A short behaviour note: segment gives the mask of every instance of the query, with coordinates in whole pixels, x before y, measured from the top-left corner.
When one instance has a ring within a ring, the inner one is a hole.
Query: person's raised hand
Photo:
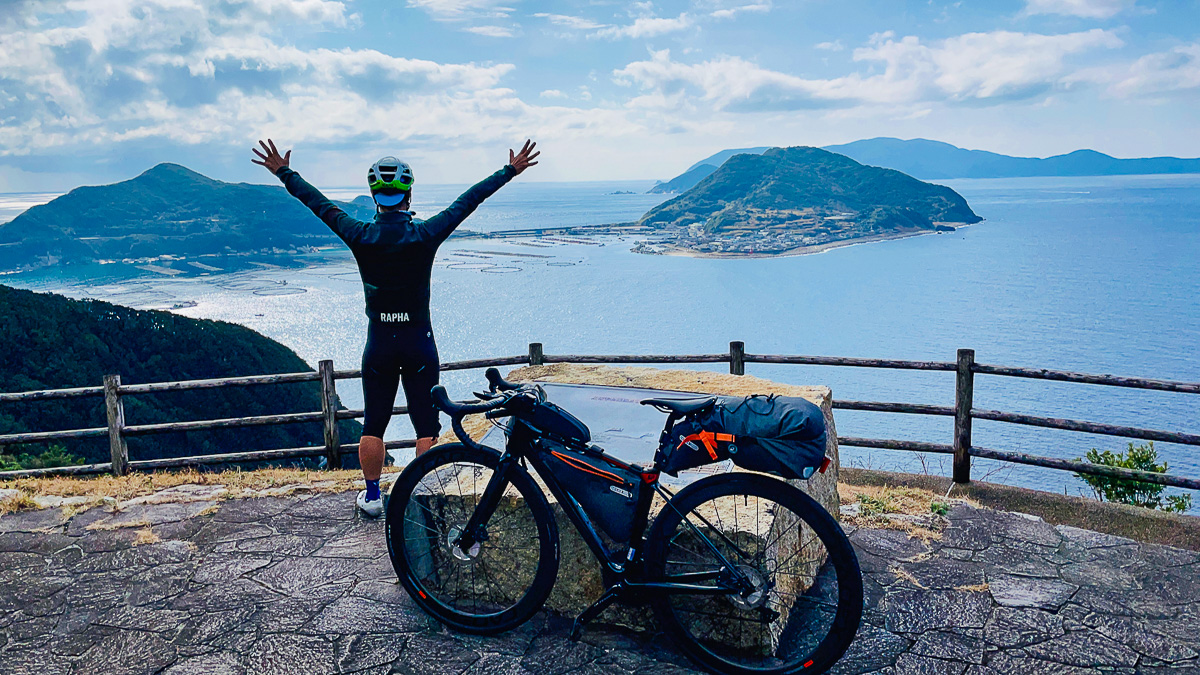
[[[251,159],[253,163],[264,166],[274,174],[280,169],[289,165],[291,150],[288,150],[285,155],[280,155],[272,140],[268,139],[266,144],[260,140],[259,143],[266,154],[261,153],[258,148],[252,148],[252,151],[262,160]]]
[[[524,145],[519,153],[515,153],[510,148],[510,158],[509,163],[515,170],[517,174],[522,173],[525,169],[538,163],[539,162],[533,161],[540,153],[540,151],[534,152],[533,151],[537,144],[527,139]]]

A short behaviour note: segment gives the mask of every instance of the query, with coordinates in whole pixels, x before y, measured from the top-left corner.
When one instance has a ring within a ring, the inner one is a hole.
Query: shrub
[[[1165,511],[1184,512],[1191,508],[1192,498],[1190,494],[1180,495],[1169,495],[1163,498],[1164,485],[1127,478],[1076,473],[1078,478],[1088,484],[1100,501],[1118,502],[1153,509],[1160,509]],[[1166,474],[1168,467],[1167,463],[1157,464],[1157,452],[1152,441],[1140,446],[1130,442],[1125,453],[1115,453],[1110,450],[1101,452],[1094,448],[1088,451],[1086,460],[1093,464]],[[1082,457],[1075,460],[1082,461]]]
[[[68,453],[62,445],[54,445],[39,454],[24,453],[17,455],[8,455],[0,454],[0,471],[48,468],[84,464],[84,459]]]

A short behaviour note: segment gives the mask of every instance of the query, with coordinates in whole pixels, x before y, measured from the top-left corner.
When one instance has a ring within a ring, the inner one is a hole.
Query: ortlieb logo
[[[383,322],[406,322],[410,321],[409,314],[406,312],[401,312],[397,313],[380,313],[380,320]]]
[[[610,486],[609,489],[613,492],[626,498],[632,498],[632,492],[623,489],[616,486]]]

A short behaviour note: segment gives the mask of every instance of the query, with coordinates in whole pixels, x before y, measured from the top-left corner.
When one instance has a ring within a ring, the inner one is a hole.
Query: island
[[[232,256],[289,255],[341,244],[335,235],[301,203],[289,195],[281,185],[231,183],[215,180],[176,164],[162,163],[132,179],[108,185],[79,187],[45,204],[32,207],[0,227],[0,270],[31,269],[52,265],[99,261],[122,261],[141,265],[156,264],[166,270],[181,256],[212,259]],[[373,218],[374,207],[360,200],[351,203],[337,202],[346,212],[360,218]]]
[[[760,154],[735,154],[690,190],[653,208],[638,223],[653,235],[633,248],[634,252],[716,256],[767,256],[809,253],[847,244],[948,231],[981,221],[961,195],[947,187],[924,182],[898,171],[863,165],[847,157],[814,147],[771,148]]]
[[[1045,177],[1171,174],[1200,173],[1200,159],[1171,157],[1117,158],[1094,150],[1084,149],[1044,158],[1010,156],[986,151],[963,149],[947,143],[924,139],[903,139],[880,137],[839,145],[824,146],[823,149],[847,156],[863,164],[894,169],[922,179]],[[768,147],[723,150],[694,164],[676,178],[657,183],[647,193],[682,193],[694,186],[713,172],[730,157],[740,154],[762,154]]]

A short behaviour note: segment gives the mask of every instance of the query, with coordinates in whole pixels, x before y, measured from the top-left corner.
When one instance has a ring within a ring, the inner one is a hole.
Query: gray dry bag
[[[788,479],[807,478],[825,461],[826,429],[823,413],[818,406],[802,398],[792,397],[755,395],[747,397],[720,397],[712,407],[695,414],[685,416],[672,427],[671,436],[663,450],[667,458],[663,470],[675,476],[678,471],[729,459],[739,467],[749,470],[775,474]]]

